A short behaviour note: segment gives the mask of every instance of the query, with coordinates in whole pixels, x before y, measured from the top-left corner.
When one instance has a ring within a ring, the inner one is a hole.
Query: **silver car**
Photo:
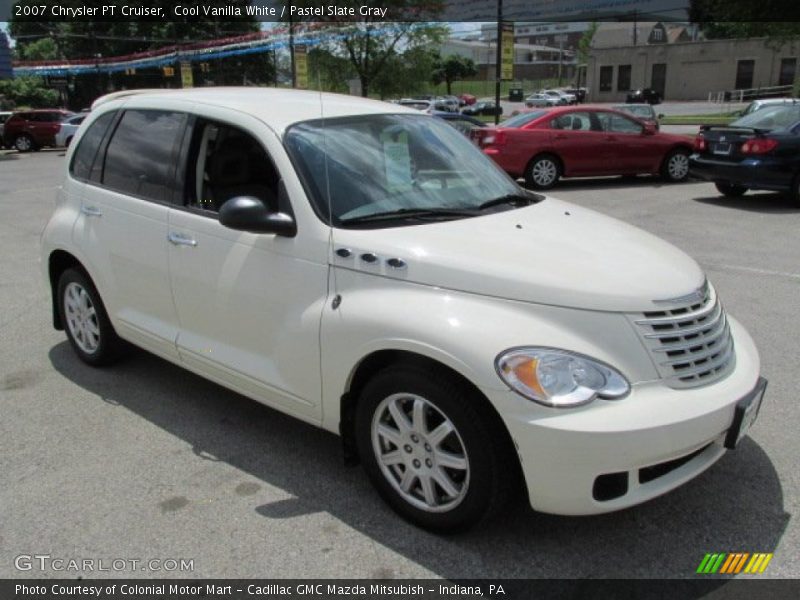
[[[556,106],[561,103],[558,98],[541,93],[535,93],[528,96],[525,101],[525,105],[528,107],[538,107],[536,108]]]

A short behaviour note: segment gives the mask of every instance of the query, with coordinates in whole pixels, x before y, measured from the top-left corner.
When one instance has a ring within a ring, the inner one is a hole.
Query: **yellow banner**
[[[307,49],[305,45],[301,45],[294,48],[295,68],[296,88],[301,89],[308,89],[308,72]]]
[[[192,67],[191,63],[187,62],[181,62],[180,66],[181,80],[183,88],[193,88],[193,78]]]
[[[503,23],[502,27],[501,48],[501,80],[513,80],[514,60],[515,56],[514,47],[514,28],[513,23]]]

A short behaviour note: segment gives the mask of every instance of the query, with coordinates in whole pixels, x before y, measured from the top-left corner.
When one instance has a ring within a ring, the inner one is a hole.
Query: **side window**
[[[198,118],[193,132],[187,164],[184,204],[189,207],[216,213],[226,201],[238,196],[254,196],[273,210],[277,210],[279,176],[270,158],[262,146],[253,136],[233,126]]]
[[[603,131],[627,134],[641,134],[643,130],[642,124],[623,116],[616,114],[602,112],[597,114],[598,120]]]
[[[73,155],[70,167],[70,172],[75,178],[82,179],[88,179],[96,155],[104,136],[116,113],[117,112],[109,112],[100,116],[91,124],[89,128],[80,140],[79,144]]]
[[[175,152],[176,146],[183,133],[183,127],[186,117],[183,113],[154,110],[126,110],[107,146],[102,178],[102,184],[114,190],[158,201],[170,201],[172,196],[175,167]]]
[[[582,131],[587,131],[591,130],[591,120],[588,113],[584,112],[572,112],[574,113],[563,114],[556,117],[551,121],[551,128],[556,129]]]

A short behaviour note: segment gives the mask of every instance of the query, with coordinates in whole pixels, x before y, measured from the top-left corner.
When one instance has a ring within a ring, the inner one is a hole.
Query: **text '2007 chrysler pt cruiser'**
[[[57,206],[42,236],[43,269],[52,291],[54,327],[64,329],[77,355],[89,365],[106,365],[119,357],[124,340],[270,406],[342,436],[346,456],[359,460],[382,497],[400,514],[423,527],[443,531],[462,529],[495,513],[521,487],[535,510],[566,515],[602,514],[657,497],[700,474],[737,443],[757,417],[765,387],[754,342],[742,326],[726,314],[717,293],[695,261],[659,238],[595,212],[523,190],[448,123],[403,107],[345,96],[286,90],[209,88],[116,94],[98,101],[71,144]]]

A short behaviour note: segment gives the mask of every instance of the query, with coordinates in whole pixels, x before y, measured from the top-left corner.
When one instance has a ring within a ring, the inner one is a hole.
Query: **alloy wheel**
[[[531,178],[536,185],[543,187],[547,187],[553,184],[557,177],[558,173],[558,166],[550,159],[545,158],[536,161],[533,165],[531,171]]]
[[[88,292],[82,286],[75,282],[71,282],[67,286],[64,293],[64,313],[69,331],[75,342],[82,351],[88,354],[96,353],[100,343],[100,328],[95,307]]]
[[[470,465],[464,444],[452,421],[441,411],[429,401],[418,395],[403,393],[391,394],[381,402],[374,412],[371,429],[372,446],[381,472],[388,482],[406,502],[426,512],[446,512],[459,505],[466,495],[470,478]]]

